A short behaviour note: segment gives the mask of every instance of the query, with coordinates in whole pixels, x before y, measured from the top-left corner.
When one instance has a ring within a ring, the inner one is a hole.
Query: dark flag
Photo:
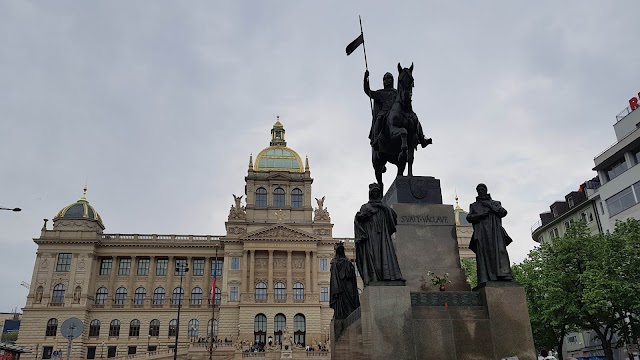
[[[346,52],[347,56],[354,52],[360,45],[364,43],[363,33],[362,35],[362,33],[346,47]]]

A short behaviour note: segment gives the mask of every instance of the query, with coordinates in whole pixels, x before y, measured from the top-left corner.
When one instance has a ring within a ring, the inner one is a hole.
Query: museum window
[[[237,302],[238,300],[238,287],[236,286],[231,286],[230,288],[229,297],[229,301]]]
[[[58,323],[57,319],[53,318],[47,321],[45,336],[55,336],[57,335],[57,331]]]
[[[293,288],[293,295],[294,301],[300,301],[304,300],[304,285],[300,282],[295,282]]]
[[[167,275],[168,263],[168,259],[158,259],[156,263],[156,276],[165,276]]]
[[[159,320],[155,319],[150,322],[149,331],[149,336],[154,337],[158,337],[160,332],[160,324]]]
[[[285,301],[286,299],[286,287],[284,283],[282,282],[277,282],[275,285],[274,294],[276,302],[277,301]]]
[[[205,260],[203,259],[193,259],[193,267],[192,276],[204,276],[205,264]]]
[[[169,322],[168,332],[168,336],[171,337],[175,337],[177,332],[177,321],[178,320],[174,319]]]
[[[321,287],[320,300],[322,302],[328,302],[329,300],[329,288],[327,287]]]
[[[100,270],[99,274],[102,275],[110,275],[113,263],[113,259],[111,258],[102,258],[100,264]]]
[[[53,304],[59,305],[64,304],[64,300],[65,292],[64,285],[61,283],[54,285],[51,301],[52,305]]]
[[[266,343],[266,329],[267,331],[266,316],[263,314],[257,314],[254,320],[254,342],[258,343],[256,342]]]
[[[146,289],[143,287],[139,287],[135,290],[134,299],[134,305],[144,305],[144,303],[146,296]]]
[[[147,259],[143,258],[142,259],[138,259],[137,274],[139,276],[146,276],[149,274],[150,260],[151,259]]]
[[[95,319],[94,319],[90,322],[89,333],[89,337],[98,337],[100,332],[100,326],[101,324],[99,320]]]
[[[96,346],[87,346],[87,359],[92,360],[90,359],[95,359],[96,351]]]
[[[231,270],[240,270],[240,258],[238,257],[235,257],[231,258]]]
[[[128,355],[135,355],[137,351],[137,346],[128,346]]]
[[[175,305],[182,304],[182,301],[184,296],[184,292],[183,288],[179,287],[177,287],[173,290],[172,299],[172,305]]]
[[[213,337],[217,337],[218,335],[218,320],[213,320],[213,329],[212,328],[212,320],[210,319],[209,319],[207,327],[207,336],[210,337],[212,336],[212,332],[213,333]]]
[[[161,287],[159,287],[154,290],[153,301],[153,305],[163,305],[164,303],[165,293],[165,289]]]
[[[126,300],[127,290],[125,287],[121,287],[117,289],[115,295],[115,300],[114,305],[124,305]]]
[[[621,159],[617,160],[614,164],[610,165],[607,169],[603,170],[605,171],[607,181],[611,181],[612,180],[623,173],[628,169],[626,161],[624,155]]]
[[[175,264],[174,275],[176,276],[185,275],[186,271],[187,270],[182,270],[188,268],[187,259],[175,259]]]
[[[320,258],[319,261],[319,267],[320,271],[327,271],[328,269],[328,259],[326,258]]]
[[[201,305],[202,303],[202,289],[199,287],[195,287],[192,289],[190,303],[192,305]]]
[[[120,321],[116,319],[115,319],[111,321],[109,328],[109,337],[119,337],[120,329]]]
[[[266,300],[267,296],[267,287],[265,283],[263,282],[258,282],[255,287],[255,297],[256,301],[261,300]]]
[[[222,274],[223,268],[223,259],[217,259],[213,258],[215,259],[211,259],[211,276],[214,276],[214,270],[215,272],[215,276],[219,278]]]
[[[305,346],[306,324],[305,316],[301,314],[296,314],[294,318],[294,343],[299,345]]]
[[[131,258],[121,258],[119,260],[118,275],[121,276],[127,276],[130,274],[131,264]]]
[[[628,186],[627,188],[607,199],[606,202],[610,217],[611,217],[635,205],[636,203],[632,188]]]
[[[50,359],[52,358],[53,346],[44,346],[43,349],[42,355],[42,359]]]
[[[59,253],[58,256],[56,268],[57,273],[58,272],[69,272],[70,270],[71,265],[72,255],[71,253]]]
[[[291,207],[294,208],[302,208],[303,202],[303,194],[301,190],[297,188],[296,188],[292,190],[291,195]]]
[[[107,349],[107,357],[110,358],[116,357],[117,351],[117,346],[108,346]]]
[[[221,291],[219,287],[216,287],[215,289],[215,293],[214,297],[215,305],[220,305],[221,301]],[[208,301],[210,306],[211,304],[211,289],[209,292],[209,299]]]
[[[273,196],[274,194],[274,207],[284,207],[285,205],[285,191],[281,188],[279,187],[274,190]]]
[[[191,319],[188,324],[188,336],[191,338],[196,338],[198,337],[199,329],[199,321],[196,319]]]
[[[255,195],[256,195],[255,202],[255,206],[258,207],[266,207],[267,205],[267,192],[265,188],[260,187],[256,190]]]
[[[131,337],[139,337],[140,331],[140,321],[136,319],[135,319],[130,322],[129,335]]]
[[[108,291],[106,287],[101,287],[96,291],[96,295],[95,304],[98,305],[105,305],[106,300],[108,295]]]
[[[282,337],[283,331],[286,327],[286,319],[285,315],[280,313],[281,314],[277,314],[274,318],[274,339],[278,344],[282,344]]]

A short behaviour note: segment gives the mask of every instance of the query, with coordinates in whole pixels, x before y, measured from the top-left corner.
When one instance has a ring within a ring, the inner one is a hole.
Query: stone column
[[[311,280],[311,266],[310,255],[310,251],[305,251],[305,284],[306,292],[308,293],[312,291]]]
[[[292,250],[287,250],[287,282],[286,286],[287,290],[287,303],[289,299],[289,295],[293,295],[292,271]]]
[[[268,298],[273,298],[272,294],[273,294],[274,290],[273,279],[273,255],[274,251],[272,250],[268,250],[268,285],[267,283]]]
[[[243,254],[241,270],[241,288],[242,292],[247,293],[249,292],[248,287],[247,275],[248,263],[247,256],[248,251],[247,250],[243,250]]]
[[[251,250],[250,257],[250,277],[248,286],[249,292],[251,292],[253,288],[254,290],[255,284],[255,250]]]
[[[318,279],[319,263],[317,251],[313,251],[312,261],[312,291],[315,293],[319,293],[318,284]]]

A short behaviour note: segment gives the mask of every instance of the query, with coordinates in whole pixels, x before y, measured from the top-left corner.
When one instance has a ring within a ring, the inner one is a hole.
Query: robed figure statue
[[[507,212],[501,205],[499,201],[492,200],[491,196],[487,192],[487,186],[484,184],[479,184],[476,188],[478,195],[475,202],[470,205],[470,210],[467,216],[467,221],[473,225],[473,233],[469,247],[476,255],[478,285],[484,284],[490,281],[513,281],[513,274],[510,265],[509,257],[506,247],[513,241],[502,226],[502,218],[506,216]]]
[[[369,202],[361,206],[355,217],[354,226],[356,249],[356,263],[364,284],[367,287],[371,281],[385,281],[404,280],[398,263],[392,236],[396,231],[397,215],[393,209],[381,202],[382,194],[379,184],[376,183],[369,185]]]
[[[355,265],[345,255],[344,243],[340,242],[335,245],[335,257],[331,260],[330,275],[330,306],[334,311],[334,319],[341,320],[346,318],[360,306],[356,277]]]

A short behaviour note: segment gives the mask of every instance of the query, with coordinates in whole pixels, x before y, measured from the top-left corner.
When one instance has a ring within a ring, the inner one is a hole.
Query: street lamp
[[[211,294],[212,312],[211,324],[210,335],[210,342],[211,340],[209,351],[209,360],[212,360],[212,356],[214,344],[214,332],[215,310],[215,295],[216,291],[215,287],[217,274],[218,254],[218,249],[220,245],[219,244],[215,244],[216,253],[215,254],[214,270],[213,273],[214,278],[212,284]]]
[[[16,212],[20,212],[21,210],[21,208],[10,208],[0,207],[0,210],[7,210]]]
[[[147,352],[149,352],[150,346],[150,340],[151,336],[149,333],[148,337],[147,350]]]
[[[178,304],[177,322],[176,327],[175,344],[173,360],[177,360],[178,336],[179,335],[180,317],[181,306],[184,296],[184,289],[182,288],[183,278],[184,274],[189,271],[187,264],[182,262],[177,264],[175,270],[175,271],[180,273],[180,288],[182,292],[179,297]]]

